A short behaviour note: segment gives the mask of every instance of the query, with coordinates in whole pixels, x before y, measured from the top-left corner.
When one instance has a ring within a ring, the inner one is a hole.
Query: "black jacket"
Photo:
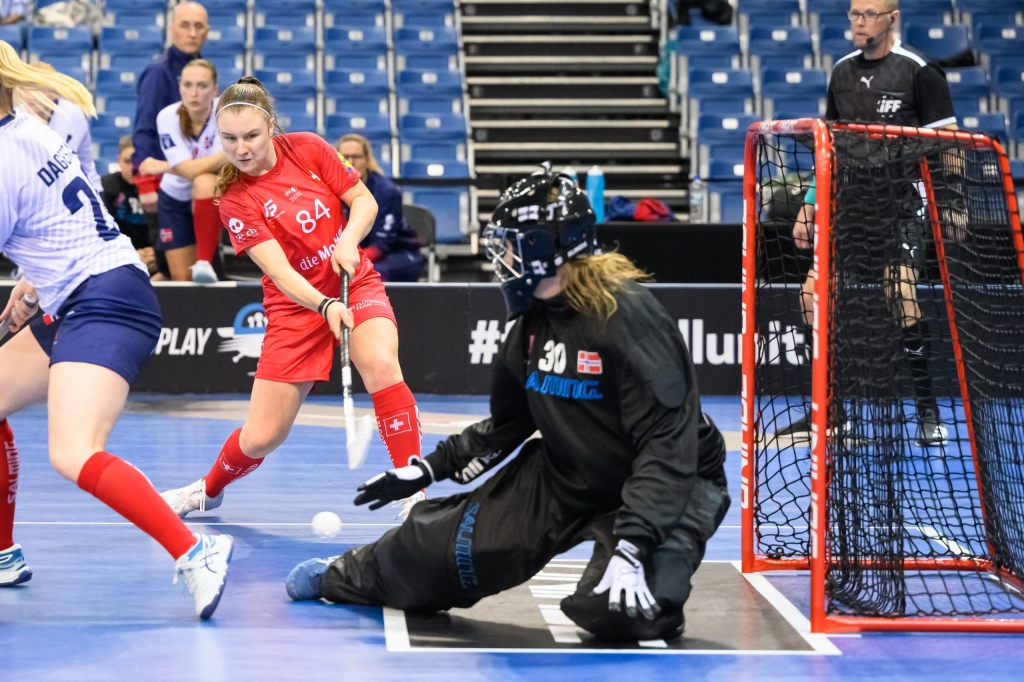
[[[715,426],[702,415],[692,361],[676,323],[646,288],[630,282],[616,297],[620,308],[605,325],[574,312],[562,296],[535,305],[511,327],[496,361],[491,394],[491,416],[442,442],[427,459],[438,481],[448,477],[466,484],[504,459],[538,429],[543,439],[544,472],[561,492],[563,502],[569,501],[583,514],[598,514],[618,509],[614,529],[617,537],[627,538],[646,551],[661,543],[673,529],[685,506],[697,475],[723,482],[724,441]]]

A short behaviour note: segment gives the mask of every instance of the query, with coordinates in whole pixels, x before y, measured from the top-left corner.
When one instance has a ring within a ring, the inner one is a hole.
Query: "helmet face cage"
[[[558,266],[569,259],[578,258],[597,252],[595,233],[595,216],[587,197],[568,176],[545,170],[517,181],[504,191],[483,235],[486,252],[492,263],[497,278],[501,283],[511,319],[525,311],[532,303],[532,294],[542,278],[553,276]]]

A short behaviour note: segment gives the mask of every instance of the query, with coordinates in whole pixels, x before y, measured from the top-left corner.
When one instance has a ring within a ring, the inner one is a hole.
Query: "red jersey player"
[[[246,252],[263,271],[264,305],[268,321],[246,423],[229,436],[208,474],[194,483],[162,494],[182,517],[193,511],[214,509],[221,504],[224,486],[253,471],[287,437],[302,402],[316,382],[328,380],[342,325],[351,327],[351,358],[372,398],[381,436],[396,467],[420,456],[420,431],[416,401],[403,379],[398,360],[398,336],[394,315],[380,277],[358,246],[373,224],[378,207],[356,170],[342,160],[324,140],[311,133],[273,135],[276,125],[272,99],[257,79],[246,76],[223,92],[215,112],[227,162],[219,175],[220,213],[238,253]],[[350,274],[349,309],[337,299],[343,269]],[[342,202],[350,208],[347,222],[343,214]]]

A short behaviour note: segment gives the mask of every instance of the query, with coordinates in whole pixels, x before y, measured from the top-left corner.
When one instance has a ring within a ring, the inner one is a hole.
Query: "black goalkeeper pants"
[[[406,521],[371,544],[348,551],[331,564],[323,578],[321,596],[333,602],[388,606],[399,609],[436,610],[470,606],[485,597],[523,583],[537,573],[554,557],[586,539],[596,540],[595,552],[581,579],[577,594],[587,593],[599,582],[614,546],[611,531],[614,513],[582,509],[561,491],[553,489],[544,475],[538,440],[532,442],[509,464],[472,492],[417,503]],[[680,615],[663,622],[633,618],[645,627],[657,623],[676,631],[681,623],[681,609],[690,591],[690,578],[703,557],[705,545],[730,506],[723,473],[718,482],[700,479],[678,527],[649,559],[648,582],[656,598],[668,611]],[[592,620],[603,621],[608,616],[606,595],[600,596],[601,612]],[[603,634],[593,624],[578,623],[596,634]]]

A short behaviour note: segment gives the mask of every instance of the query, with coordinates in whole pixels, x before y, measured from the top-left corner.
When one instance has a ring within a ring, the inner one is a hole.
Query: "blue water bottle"
[[[595,165],[587,172],[586,188],[587,194],[595,213],[596,222],[600,223],[604,221],[605,217],[605,205],[604,201],[605,187],[605,178],[603,172],[599,166]]]

